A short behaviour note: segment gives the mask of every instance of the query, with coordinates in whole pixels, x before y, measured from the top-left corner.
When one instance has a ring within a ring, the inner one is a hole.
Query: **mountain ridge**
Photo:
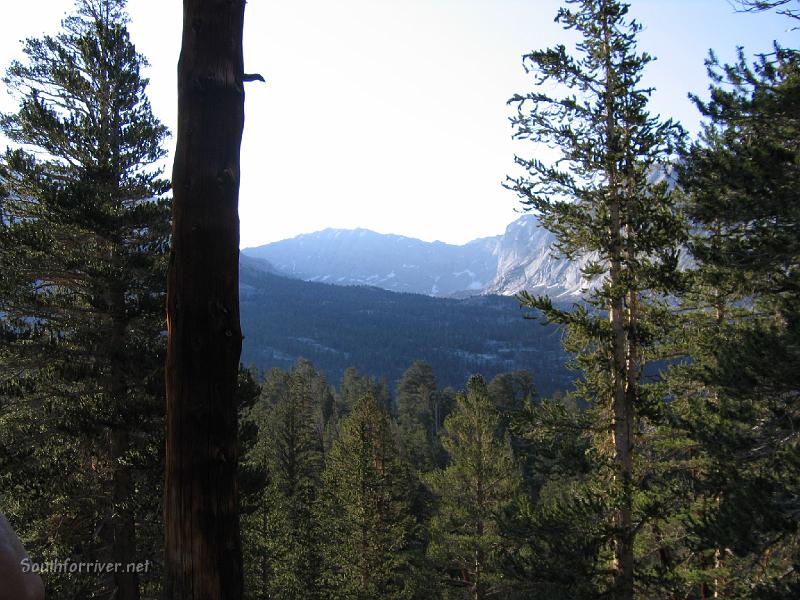
[[[512,222],[501,235],[482,237],[460,245],[438,241],[428,242],[396,234],[381,234],[368,229],[327,229],[256,247],[242,249],[243,256],[267,260],[277,274],[304,280],[341,285],[367,285],[397,292],[418,293],[436,297],[461,297],[484,294],[513,295],[525,289],[565,299],[578,297],[587,285],[580,272],[581,263],[573,263],[557,255],[553,249],[553,235],[541,226],[535,216],[529,213]]]

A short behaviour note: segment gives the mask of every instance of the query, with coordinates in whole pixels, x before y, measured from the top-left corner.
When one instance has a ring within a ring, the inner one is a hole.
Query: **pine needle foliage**
[[[486,385],[480,376],[474,376],[468,381],[466,394],[458,396],[454,410],[445,421],[441,442],[449,458],[449,463],[443,470],[430,473],[424,478],[437,499],[437,509],[431,522],[431,540],[427,555],[439,566],[446,589],[445,597],[481,599],[493,597],[507,597],[512,588],[499,567],[499,557],[504,543],[499,526],[500,517],[510,506],[521,490],[521,473],[513,456],[508,435],[502,431],[500,415],[489,396]]]
[[[64,558],[121,562],[152,561],[147,575],[48,575],[47,590],[60,597],[104,597],[113,592],[122,600],[156,595],[161,542],[159,506],[162,474],[164,281],[169,235],[169,204],[163,197],[169,187],[160,170],[167,130],[153,115],[145,93],[148,82],[141,72],[146,63],[128,37],[124,0],[77,0],[75,13],[64,20],[59,34],[23,42],[23,60],[13,62],[2,80],[18,101],[18,111],[0,116],[0,128],[13,145],[0,157],[0,449],[0,500],[36,559]]]
[[[583,274],[589,280],[599,280],[584,305],[568,311],[555,308],[549,298],[520,294],[521,305],[540,311],[548,321],[566,325],[568,332],[567,348],[576,354],[575,364],[584,375],[577,392],[582,400],[604,408],[611,439],[598,447],[611,458],[607,473],[615,532],[608,593],[616,599],[631,600],[637,587],[635,539],[645,515],[637,511],[635,499],[642,464],[637,458],[637,447],[645,425],[643,420],[654,403],[642,384],[643,369],[654,359],[664,311],[663,296],[675,289],[681,242],[685,239],[685,224],[676,202],[672,164],[684,136],[679,125],[648,113],[647,106],[651,90],[642,85],[644,70],[653,57],[637,50],[637,36],[642,26],[628,17],[628,4],[615,0],[568,0],[555,19],[579,38],[573,54],[563,45],[528,53],[522,61],[538,90],[510,98],[509,103],[518,109],[512,120],[516,139],[529,140],[557,150],[561,155],[553,162],[515,157],[525,174],[508,180],[506,185],[520,196],[526,209],[535,211],[544,226],[556,235],[556,248],[569,259],[586,258]]]
[[[370,600],[376,598],[398,599],[419,597],[415,572],[415,549],[416,523],[411,513],[410,496],[414,486],[409,467],[401,460],[395,436],[388,416],[372,395],[366,395],[357,401],[344,421],[327,457],[322,477],[323,491],[320,506],[324,526],[323,575],[326,597],[353,600]]]
[[[688,192],[686,209],[698,228],[690,243],[697,265],[691,273],[692,287],[683,295],[685,346],[693,361],[674,367],[670,381],[677,405],[685,410],[681,424],[705,463],[696,484],[705,501],[689,522],[695,548],[710,557],[701,571],[709,592],[728,598],[791,598],[800,590],[798,530],[800,465],[800,395],[796,375],[800,368],[800,257],[799,166],[800,58],[797,51],[776,46],[771,53],[758,56],[751,64],[741,48],[736,63],[722,66],[712,53],[707,63],[713,86],[709,102],[694,99],[707,121],[702,135],[685,156],[680,182]]]

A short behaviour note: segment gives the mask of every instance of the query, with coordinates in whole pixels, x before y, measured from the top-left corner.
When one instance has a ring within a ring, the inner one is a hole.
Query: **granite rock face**
[[[525,290],[536,295],[548,295],[555,298],[568,298],[580,296],[583,289],[589,288],[589,283],[582,278],[581,269],[585,261],[572,262],[559,255],[554,245],[555,241],[553,234],[541,226],[535,215],[524,215],[509,225],[496,247],[497,267],[495,276],[481,293],[504,295],[513,295]]]

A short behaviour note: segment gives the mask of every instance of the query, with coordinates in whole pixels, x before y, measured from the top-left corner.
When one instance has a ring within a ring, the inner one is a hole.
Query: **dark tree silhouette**
[[[182,47],[178,67],[178,131],[173,173],[173,235],[168,278],[167,437],[165,500],[166,554],[166,597],[173,599],[202,599],[239,600],[242,596],[242,572],[236,470],[238,457],[236,387],[242,339],[239,318],[238,275],[240,147],[244,120],[243,60],[242,47],[244,0],[184,0]]]

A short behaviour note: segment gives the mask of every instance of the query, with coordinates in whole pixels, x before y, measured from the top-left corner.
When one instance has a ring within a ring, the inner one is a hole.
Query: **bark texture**
[[[238,273],[240,148],[244,118],[242,39],[244,0],[184,0],[182,48],[178,68],[178,132],[173,174],[173,232],[168,284],[167,425],[165,500],[166,553],[165,594],[171,600],[239,600],[242,596],[242,574],[236,474],[238,454],[235,392],[242,339],[239,318]]]

